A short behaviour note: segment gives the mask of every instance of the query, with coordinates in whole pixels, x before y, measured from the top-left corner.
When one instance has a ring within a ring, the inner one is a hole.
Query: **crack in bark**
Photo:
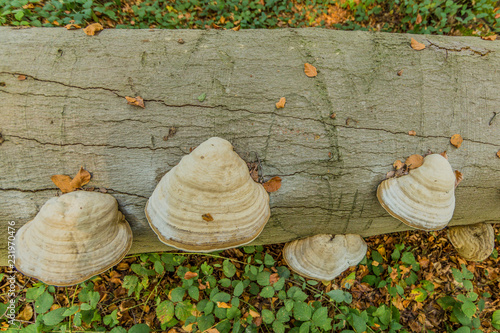
[[[460,48],[450,48],[442,46],[441,46],[426,39],[429,44],[441,50],[449,51],[454,52],[470,51],[481,56],[485,56],[495,51],[485,49],[485,51],[481,51],[473,48],[469,46],[464,46]]]
[[[119,194],[131,196],[138,197],[144,199],[149,199],[149,197],[148,197],[133,193],[130,193],[113,189],[111,188],[107,188],[105,189],[109,192],[112,192],[112,194]]]
[[[100,147],[111,148],[134,149],[148,149],[153,151],[158,150],[180,149],[177,147],[159,147],[153,148],[148,146],[142,147],[134,147],[122,146],[102,144],[96,144],[74,143],[63,143],[61,144],[49,142],[44,142],[34,138],[27,138],[15,135],[10,135],[8,136],[23,140],[32,141],[42,145],[47,145],[63,147],[68,146],[78,146],[78,145],[86,147]]]
[[[32,193],[48,191],[55,191],[59,189],[55,188],[46,188],[30,190],[15,188],[0,188],[0,191],[13,191],[27,193]]]

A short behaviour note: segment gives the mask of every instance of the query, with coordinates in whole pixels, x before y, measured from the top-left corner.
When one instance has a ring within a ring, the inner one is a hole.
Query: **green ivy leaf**
[[[136,324],[130,328],[128,332],[131,333],[149,333],[150,331],[150,329],[148,325],[144,324]]]
[[[79,307],[78,305],[74,305],[69,308],[66,308],[65,313],[64,311],[63,316],[70,316],[74,314],[79,311]]]
[[[201,102],[202,102],[204,101],[206,97],[206,93],[202,93],[202,94],[198,96],[198,100]]]
[[[500,310],[495,310],[492,315],[492,319],[491,323],[494,328],[499,329],[500,329]]]
[[[167,323],[169,321],[174,317],[174,313],[175,309],[174,303],[169,300],[165,300],[156,307],[156,314],[161,324]]]
[[[261,286],[268,286],[270,283],[269,278],[270,280],[270,272],[266,271],[263,271],[257,274],[257,283]]]
[[[47,312],[53,304],[54,300],[53,296],[47,291],[45,291],[36,299],[35,304],[35,312],[39,314],[41,314]]]
[[[238,297],[242,294],[244,290],[244,286],[242,281],[239,281],[234,288],[234,296]]]
[[[312,317],[312,321],[314,325],[326,331],[327,331],[331,330],[332,326],[331,325],[332,319],[328,317],[328,308],[324,307],[319,307],[314,313]]]
[[[215,322],[215,319],[213,314],[208,314],[210,315],[204,315],[200,317],[199,317],[197,321],[199,330],[203,332],[213,326]]]
[[[269,324],[271,324],[275,319],[274,313],[271,311],[267,309],[263,309],[261,315],[264,323]]]
[[[312,322],[308,321],[303,323],[302,324],[299,329],[299,333],[308,333],[310,331],[311,323]]]
[[[340,303],[344,301],[344,292],[341,290],[332,290],[326,294],[334,301],[338,303]]]
[[[44,285],[40,285],[42,286],[30,288],[27,290],[26,297],[27,300],[36,300],[39,296],[43,294],[46,288],[46,286]]]
[[[109,332],[112,333],[127,333],[127,330],[120,326],[114,328]]]
[[[469,300],[465,300],[465,301],[461,306],[461,308],[465,315],[470,318],[475,314],[477,309],[475,304],[471,301]]]
[[[275,320],[273,323],[272,327],[274,332],[277,333],[285,333],[285,327],[282,322]]]
[[[181,303],[177,303],[175,307],[175,315],[179,321],[185,321],[191,314],[192,306],[190,303],[180,302]]]
[[[199,290],[198,286],[193,285],[188,288],[188,295],[195,300],[198,301],[199,297]]]
[[[53,310],[44,315],[43,318],[44,324],[49,326],[56,325],[61,322],[64,318],[64,317],[63,313],[68,309],[66,308],[59,308],[54,310]]]
[[[307,321],[311,319],[312,313],[312,309],[307,303],[300,301],[296,301],[293,308],[294,318],[300,321]]]
[[[173,289],[170,294],[172,302],[177,303],[177,302],[181,302],[183,299],[186,291],[184,288],[180,287],[177,287]]]
[[[227,293],[223,292],[219,292],[214,295],[210,297],[211,300],[216,303],[217,302],[226,302],[226,303],[230,301],[231,297],[231,295]]]
[[[281,307],[278,311],[276,315],[276,321],[284,322],[288,322],[290,319],[290,312],[286,310],[286,308],[285,307]]]
[[[271,286],[265,286],[260,293],[260,296],[264,298],[269,298],[273,296],[274,296],[275,292],[273,287]]]
[[[365,320],[361,317],[353,313],[351,314],[352,318],[352,325],[356,332],[364,332],[366,329],[366,324]]]
[[[236,272],[236,268],[234,264],[228,259],[226,259],[223,263],[223,271],[226,276],[226,277],[230,278],[234,276]]]

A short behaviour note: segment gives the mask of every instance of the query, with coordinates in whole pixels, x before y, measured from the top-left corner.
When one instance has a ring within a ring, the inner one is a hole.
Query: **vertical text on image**
[[[14,324],[15,318],[15,301],[16,281],[14,273],[15,255],[15,242],[14,244],[15,236],[15,221],[9,221],[8,224],[7,236],[8,242],[8,254],[7,258],[8,262],[7,264],[10,269],[7,273],[11,275],[7,277],[9,285],[8,292],[8,304],[7,311],[5,315],[9,320],[10,325]]]

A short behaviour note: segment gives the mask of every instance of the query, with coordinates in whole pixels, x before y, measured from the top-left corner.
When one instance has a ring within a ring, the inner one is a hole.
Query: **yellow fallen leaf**
[[[72,179],[70,176],[64,175],[54,175],[50,178],[56,186],[63,192],[61,193],[68,193],[74,191],[75,189],[71,184]]]
[[[281,178],[277,176],[272,178],[266,182],[262,184],[265,190],[269,193],[277,191],[281,186]]]
[[[450,143],[457,148],[459,148],[461,145],[463,141],[463,139],[460,134],[456,134],[452,136],[450,140]]]
[[[224,308],[228,309],[232,307],[232,305],[230,304],[228,304],[224,302],[217,302],[217,307],[220,308]]]
[[[408,169],[415,169],[419,167],[423,164],[424,158],[423,156],[416,154],[410,156],[406,159],[405,163],[408,167]]]
[[[84,33],[90,36],[93,36],[98,32],[102,30],[103,30],[103,26],[99,23],[94,23],[87,26],[87,27],[83,29]]]
[[[143,108],[145,108],[144,100],[140,96],[136,96],[135,98],[127,96],[124,98],[127,100],[127,104],[140,107]]]
[[[411,129],[408,133],[408,135],[412,136],[416,136],[416,131],[412,130]]]
[[[425,45],[419,42],[418,42],[413,38],[411,38],[411,46],[413,49],[418,51],[421,50],[425,49],[426,47]]]
[[[33,309],[28,303],[21,312],[17,315],[16,319],[18,319],[24,321],[29,321],[33,316]]]
[[[249,312],[250,316],[252,316],[254,318],[260,317],[260,314],[259,313],[255,311],[250,309]]]
[[[494,34],[496,35],[485,36],[482,36],[481,39],[491,41],[495,41],[497,39],[498,35]]]
[[[313,77],[317,76],[317,72],[316,68],[312,65],[308,63],[305,63],[304,66],[304,71],[307,77]]]
[[[81,167],[79,171],[75,177],[71,180],[70,185],[74,187],[75,189],[80,188],[84,185],[85,185],[90,182],[91,177],[90,173],[82,167]]]
[[[72,30],[81,29],[81,26],[76,24],[68,24],[63,27],[66,28],[68,30]]]
[[[286,102],[286,98],[285,97],[281,97],[279,101],[279,102],[276,103],[276,107],[277,109],[284,108]]]
[[[445,151],[441,153],[440,154],[440,155],[447,159],[448,159],[447,154],[447,152]]]
[[[500,158],[500,150],[499,150],[496,155],[497,155],[498,158]]]
[[[184,275],[184,279],[187,280],[197,277],[199,275],[195,272],[187,271]]]
[[[403,164],[400,160],[396,160],[393,164],[393,166],[396,170],[400,169],[404,166],[404,162]]]

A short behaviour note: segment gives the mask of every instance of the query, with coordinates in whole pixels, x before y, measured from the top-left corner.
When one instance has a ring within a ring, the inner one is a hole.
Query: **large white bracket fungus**
[[[453,226],[448,229],[448,237],[451,242],[460,256],[467,260],[476,261],[481,261],[486,259],[493,253],[495,237],[493,226],[491,224],[483,223],[478,224],[459,226]]]
[[[283,250],[283,257],[291,269],[297,273],[307,278],[327,281],[335,278],[351,266],[356,265],[366,256],[367,246],[362,237],[354,234],[340,235],[319,234],[314,236],[290,242],[286,244]]]
[[[432,154],[425,157],[422,166],[410,171],[409,174],[398,178],[391,178],[383,181],[378,187],[377,192],[377,196],[381,204],[388,213],[408,225],[414,228],[426,230],[439,230],[445,227],[452,218],[455,206],[454,190],[456,177],[448,160],[439,154]]]
[[[259,235],[270,217],[269,196],[262,186],[251,179],[247,165],[237,154],[229,142],[221,138],[213,137],[204,142],[186,156],[162,178],[148,201],[145,211],[150,225],[163,243],[182,250],[198,252],[208,252],[235,247],[249,243]]]
[[[16,234],[15,243],[15,267],[24,274],[38,279],[48,284],[60,286],[68,286],[82,282],[93,276],[103,272],[121,261],[131,247],[132,241],[132,232],[128,223],[118,208],[117,202],[112,195],[95,192],[77,191],[49,199],[42,207],[40,211],[33,220],[21,227]]]

